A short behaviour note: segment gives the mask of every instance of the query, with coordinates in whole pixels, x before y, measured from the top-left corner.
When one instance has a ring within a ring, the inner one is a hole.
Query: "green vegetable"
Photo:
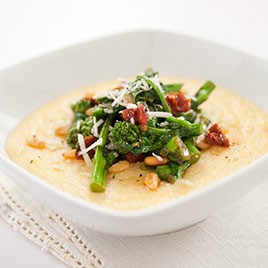
[[[82,134],[84,137],[87,136],[91,135],[91,131],[93,124],[92,120],[89,118],[84,119],[86,120],[76,119],[75,119],[71,127],[68,132],[67,139],[67,144],[73,149],[77,148],[78,144],[78,134]],[[79,127],[79,128],[77,127],[78,125]],[[77,122],[80,121],[79,123]]]
[[[111,131],[109,135],[110,140],[116,145],[116,149],[119,153],[124,154],[128,153],[129,152],[133,152],[134,148],[138,146],[141,135],[141,131],[140,130],[137,126],[125,121],[118,121],[114,124],[114,128]]]
[[[190,158],[189,162],[192,164],[197,163],[201,156],[201,153],[195,145],[194,142],[193,138],[189,138],[185,140],[184,139],[184,143],[187,147],[190,153]]]
[[[197,136],[201,135],[203,130],[201,125],[200,124],[190,123],[189,121],[182,119],[174,117],[168,117],[166,120],[170,123],[168,126],[169,129],[177,130],[176,134],[177,133],[180,137],[190,137]]]
[[[149,85],[152,87],[159,98],[164,109],[164,111],[168,112],[172,111],[171,110],[166,100],[164,95],[161,91],[161,90],[152,80],[152,79],[147,77],[143,75],[139,75],[138,74],[137,79],[141,79],[145,80],[148,84]]]
[[[175,83],[173,84],[167,84],[162,86],[165,92],[165,93],[174,92],[180,91],[181,87],[182,89],[183,84],[179,83]]]
[[[97,107],[95,108],[94,108],[92,112],[92,116],[96,117],[97,121],[98,120],[105,116],[105,113],[103,108],[101,107]]]
[[[198,106],[208,99],[208,98],[211,93],[215,88],[216,87],[215,84],[210,81],[207,81],[197,92],[194,96],[194,97],[191,102],[191,108],[196,111],[198,108]]]
[[[172,135],[172,131],[165,129],[158,128],[152,127],[148,127],[148,130],[146,132],[142,132],[137,126],[125,121],[119,121],[114,124],[114,128],[110,131],[109,137],[112,142],[116,147],[116,151],[121,154],[125,154],[130,152],[136,155],[143,153],[147,153],[148,152],[157,150],[161,148],[171,139]]]
[[[85,113],[87,109],[89,109],[91,106],[91,101],[87,99],[82,99],[80,100],[75,103],[71,105],[71,109],[72,109],[74,113]]]
[[[100,138],[102,138],[102,144],[97,147],[93,161],[93,168],[92,172],[91,177],[90,187],[93,192],[101,192],[105,191],[105,185],[107,172],[109,167],[110,161],[107,161],[105,153],[105,147],[107,140],[109,129],[109,127],[112,123],[112,118],[110,115],[106,120],[103,126],[100,134]]]
[[[190,165],[191,164],[187,161],[186,161],[180,165],[176,164],[177,163],[170,162],[169,164],[161,166],[159,166],[156,168],[156,172],[160,179],[166,181],[170,182],[168,183],[173,183],[177,180],[182,178],[182,176],[186,170]]]
[[[108,168],[119,160],[127,158],[125,155],[129,153],[138,156],[152,155],[154,153],[168,158],[169,162],[165,165],[155,167],[147,166],[143,163],[140,168],[154,170],[161,179],[172,183],[181,178],[188,167],[192,164],[196,163],[201,157],[201,153],[195,145],[195,138],[208,130],[211,121],[204,115],[199,107],[209,96],[216,87],[212,82],[208,81],[197,91],[191,101],[191,110],[165,118],[165,113],[156,113],[157,117],[150,117],[146,125],[137,124],[146,116],[141,110],[134,105],[129,105],[127,102],[134,104],[141,102],[145,108],[145,112],[152,111],[171,112],[171,109],[166,100],[166,93],[180,91],[183,85],[182,83],[164,84],[158,80],[158,73],[151,69],[147,69],[144,75],[138,75],[133,82],[124,82],[123,91],[120,91],[120,86],[114,93],[114,97],[109,94],[105,95],[92,103],[89,99],[82,99],[71,105],[74,116],[73,123],[69,130],[67,138],[67,142],[71,148],[76,149],[78,146],[78,134],[82,134],[85,137],[91,135],[92,128],[96,119],[97,126],[100,130],[101,145],[96,147],[93,162],[93,168],[90,180],[90,189],[94,192],[103,192],[105,189],[105,185]],[[136,109],[125,111],[122,115],[121,111],[125,109]],[[90,107],[90,117],[86,112]],[[112,106],[112,103],[116,100],[117,105]],[[105,122],[99,121],[101,119]]]
[[[187,147],[184,143],[178,136],[175,136],[161,149],[160,154],[161,156],[166,157],[170,160],[179,164],[182,164],[185,160],[189,160],[190,158],[190,153]]]

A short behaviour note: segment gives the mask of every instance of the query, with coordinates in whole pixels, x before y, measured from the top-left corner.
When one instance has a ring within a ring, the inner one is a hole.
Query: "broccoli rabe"
[[[91,135],[91,131],[93,124],[93,120],[87,117],[85,120],[77,119],[79,120],[74,120],[74,121],[71,127],[68,132],[67,139],[67,143],[70,147],[74,149],[77,148],[78,144],[78,134],[82,134],[84,137],[87,136]]]
[[[90,108],[91,106],[91,101],[88,99],[82,99],[78,101],[71,105],[71,108],[74,113],[82,113],[82,114],[86,112],[86,110]]]
[[[124,121],[119,121],[114,124],[114,126],[109,135],[109,139],[116,145],[116,150],[121,153],[125,154],[134,150],[139,144],[141,136],[141,132],[139,129],[139,127],[128,122]]]
[[[190,164],[187,160],[180,165],[177,164],[173,162],[170,162],[169,164],[161,166],[159,166],[156,168],[156,172],[160,179],[163,180],[170,182],[168,183],[173,183],[177,180],[182,178],[182,176],[186,170],[190,165]]]
[[[78,148],[78,134],[85,136],[94,135],[96,143],[89,150],[95,151],[91,176],[90,189],[95,192],[101,192],[105,190],[105,184],[108,168],[119,160],[126,159],[132,163],[132,158],[140,159],[152,155],[160,161],[158,157],[166,158],[162,165],[150,167],[161,179],[172,183],[181,178],[188,167],[200,159],[201,153],[195,145],[196,137],[207,132],[211,121],[204,116],[199,106],[207,99],[216,86],[208,80],[191,99],[182,96],[185,92],[179,92],[184,84],[179,83],[167,84],[162,83],[159,79],[158,72],[148,68],[143,74],[137,75],[134,81],[126,81],[102,96],[93,100],[85,98],[78,101],[71,106],[74,116],[73,123],[68,132],[67,142],[72,149]],[[177,112],[173,107],[185,106]],[[143,104],[141,110],[139,102]],[[173,94],[169,92],[178,92]]]
[[[116,147],[116,151],[122,154],[126,154],[126,153],[130,152],[136,155],[160,149],[170,140],[172,136],[172,132],[170,130],[152,127],[148,127],[148,131],[141,131],[138,126],[137,126],[125,121],[119,121],[114,124],[114,128],[110,131],[109,137],[112,142]]]

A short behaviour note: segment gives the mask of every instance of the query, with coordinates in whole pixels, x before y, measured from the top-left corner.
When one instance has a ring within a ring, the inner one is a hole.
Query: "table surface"
[[[237,0],[218,1],[212,0],[195,1],[191,0],[185,1],[155,1],[138,0],[132,1],[89,1],[43,0],[36,1],[26,0],[22,1],[16,0],[5,1],[0,0],[0,31],[1,35],[0,50],[0,70],[29,58],[63,47],[109,33],[145,27],[150,28],[165,29],[196,36],[222,43],[268,59],[268,39],[267,30],[268,18],[267,14],[268,2],[259,0],[255,1]],[[183,258],[182,267],[268,267],[268,182],[265,182],[238,202],[198,225],[183,231],[179,236],[183,247],[186,253],[178,253],[178,257]],[[58,268],[66,266],[52,256],[42,251],[10,228],[4,221],[0,218],[0,267],[14,268],[19,267],[42,267]]]

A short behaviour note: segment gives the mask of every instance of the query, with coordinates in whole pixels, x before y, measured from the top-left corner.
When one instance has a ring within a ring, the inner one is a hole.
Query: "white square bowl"
[[[150,66],[160,71],[162,75],[177,75],[205,80],[210,79],[220,86],[231,88],[240,95],[252,101],[266,109],[268,108],[267,94],[268,76],[268,62],[235,50],[202,40],[173,33],[147,30],[141,30],[113,35],[73,46],[37,58],[0,72],[0,112],[21,118],[28,114],[45,102],[70,90],[86,85],[94,84],[120,76],[124,77],[132,76]],[[151,235],[169,232],[181,229],[203,220],[240,197],[268,177],[268,153],[251,164],[226,177],[220,179],[203,188],[164,204],[136,211],[124,212],[107,208],[81,200],[69,194],[55,188],[14,164],[7,158],[3,148],[7,132],[13,125],[8,118],[0,115],[0,126],[7,126],[2,131],[0,142],[1,151],[0,162],[2,169],[8,173],[10,177],[24,188],[36,195],[49,206],[84,225],[102,232],[121,235]],[[13,167],[18,168],[19,172],[14,172]]]

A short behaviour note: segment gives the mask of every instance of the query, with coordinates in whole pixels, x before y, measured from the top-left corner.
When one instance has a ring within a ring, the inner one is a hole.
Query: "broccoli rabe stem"
[[[201,125],[200,124],[192,123],[186,120],[174,117],[168,117],[166,120],[170,123],[175,123],[180,131],[180,136],[182,137],[186,137],[197,136],[201,135],[203,130]]]
[[[93,168],[91,176],[91,180],[90,185],[91,191],[96,192],[104,192],[105,190],[106,177],[108,169],[108,167],[104,152],[105,146],[106,143],[109,130],[109,127],[112,123],[112,116],[108,116],[103,126],[100,134],[100,138],[102,138],[102,144],[97,147],[93,161]]]
[[[161,166],[159,166],[156,168],[156,172],[160,179],[163,180],[170,182],[168,183],[173,183],[177,180],[182,178],[182,176],[188,167],[191,165],[190,162],[186,161],[179,165],[177,163],[171,162],[169,164]]]
[[[189,138],[185,140],[184,143],[187,147],[190,153],[190,158],[189,162],[192,164],[197,163],[201,156],[201,153],[197,148],[194,143],[194,142],[193,138]]]
[[[184,84],[178,83],[174,83],[176,84],[167,84],[163,85],[163,90],[164,88],[165,93],[174,92],[180,91],[183,85]]]
[[[179,164],[181,164],[183,161],[191,159],[190,158],[190,154],[188,149],[181,139],[177,136],[175,136],[161,149],[160,154],[160,155],[166,157],[170,160]]]
[[[191,165],[190,162],[186,161],[184,163],[178,167],[177,174],[177,179],[181,179],[183,175],[190,165]]]
[[[170,106],[168,104],[163,93],[162,93],[160,88],[149,78],[143,75],[138,75],[137,77],[138,79],[142,79],[144,80],[151,86],[158,96],[161,102],[163,107],[166,112],[171,112]]]
[[[168,164],[166,165],[159,166],[156,168],[156,172],[160,179],[166,181],[168,181],[170,183],[174,183],[177,179],[177,177],[173,174],[170,164]]]
[[[193,110],[197,110],[199,105],[206,101],[211,93],[215,88],[216,87],[215,84],[210,81],[207,81],[197,92],[191,102],[191,107]]]

